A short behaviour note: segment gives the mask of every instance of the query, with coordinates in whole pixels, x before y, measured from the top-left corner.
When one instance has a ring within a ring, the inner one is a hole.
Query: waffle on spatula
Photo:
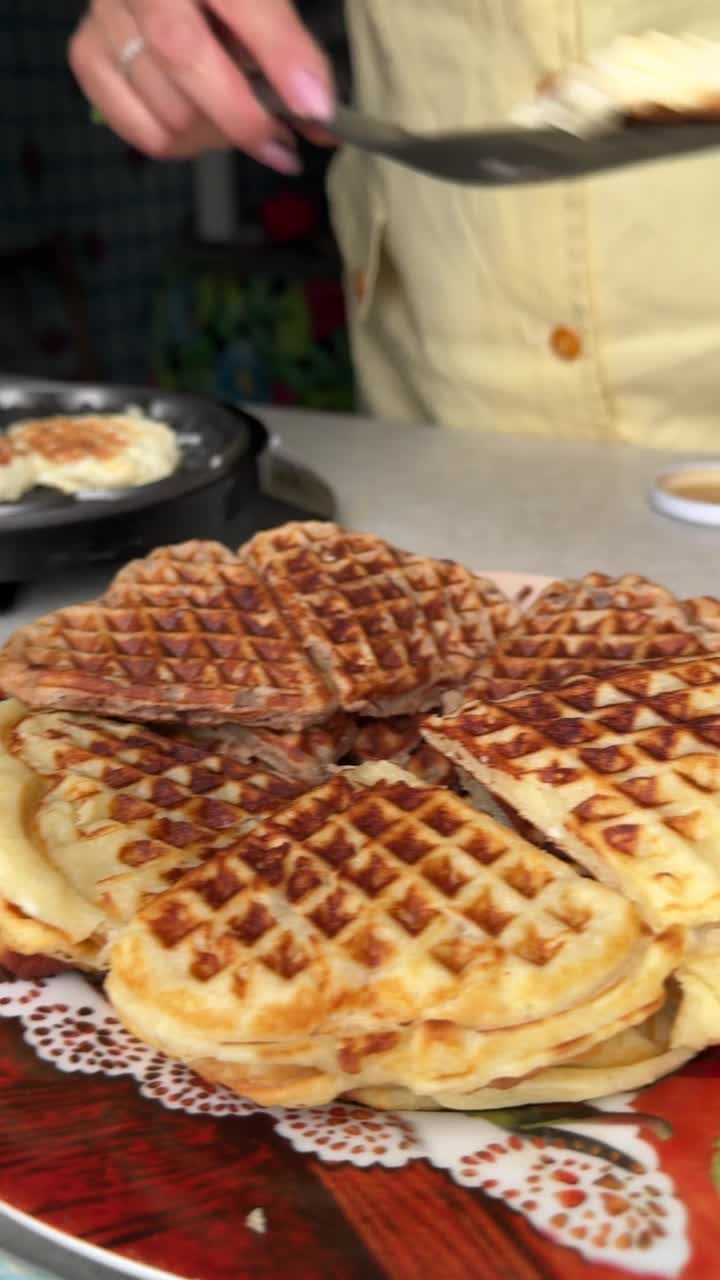
[[[94,711],[139,720],[208,725],[230,723],[294,731],[325,722],[338,709],[381,715],[433,707],[441,691],[465,681],[478,660],[495,642],[499,626],[514,619],[514,608],[491,583],[450,562],[408,555],[372,536],[346,533],[333,526],[309,521],[257,536],[236,555],[215,543],[193,542],[159,550],[123,569],[100,600],[57,611],[15,632],[0,654],[0,686],[31,706]]]
[[[138,1036],[206,1076],[268,1105],[314,1104],[347,1094],[381,1105],[455,1106],[500,1105],[557,1094],[559,1072],[567,1096],[603,1094],[619,1077],[627,1088],[646,1082],[685,1059],[706,1041],[705,1028],[672,975],[682,958],[683,929],[653,934],[627,900],[530,845],[444,788],[425,785],[389,766],[347,771],[291,802],[152,902],[136,916],[112,947],[108,992],[120,1017]]]
[[[0,951],[18,956],[50,958],[93,970],[105,969],[108,940],[150,896],[164,891],[189,869],[233,843],[239,835],[303,790],[301,784],[218,754],[214,749],[140,726],[79,713],[31,711],[13,699],[0,706],[0,782],[3,796],[2,837],[0,841]]]
[[[552,582],[512,627],[504,630],[492,652],[483,658],[462,694],[452,690],[445,699],[448,711],[475,697],[500,697],[533,685],[561,681],[575,675],[603,670],[607,667],[662,658],[690,657],[720,650],[720,602],[709,598],[681,601],[667,589],[634,573],[614,578],[601,573],[590,573],[577,580]]]

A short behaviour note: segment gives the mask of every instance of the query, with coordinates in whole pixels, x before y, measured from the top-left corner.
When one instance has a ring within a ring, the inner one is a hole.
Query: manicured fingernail
[[[288,85],[288,100],[295,111],[309,119],[321,121],[330,121],[334,113],[334,102],[329,90],[319,77],[300,67],[291,74]]]
[[[292,146],[272,138],[259,149],[257,156],[260,161],[270,167],[284,174],[297,175],[302,171],[302,165],[299,156]]]

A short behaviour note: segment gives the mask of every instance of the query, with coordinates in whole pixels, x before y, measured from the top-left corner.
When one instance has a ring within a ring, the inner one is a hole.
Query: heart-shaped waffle
[[[446,718],[430,717],[424,729],[427,740],[596,876],[636,901],[654,928],[677,922],[694,927],[720,923],[720,657],[710,657],[615,668],[597,676],[583,676],[548,688],[472,703]]]
[[[71,713],[32,713],[14,700],[0,707],[0,774],[3,784],[4,839],[0,843],[0,892],[6,919],[0,918],[0,938],[13,951],[78,959],[83,965],[103,968],[106,940],[149,896],[163,891],[188,869],[233,843],[237,836],[299,793],[303,785],[217,754],[214,749],[130,724]]]
[[[682,930],[653,938],[629,903],[529,844],[441,787],[423,786],[383,765],[372,771],[351,770],[295,800],[152,902],[132,921],[113,947],[108,990],[121,1017],[137,1034],[204,1073],[266,1102],[325,1101],[355,1086],[395,1083],[425,1092],[439,1086],[472,1089],[502,1076],[515,1077],[576,1054],[644,1017],[665,1000],[665,979],[681,958]]]
[[[515,617],[514,608],[493,585],[455,564],[410,556],[369,535],[346,534],[334,527],[308,522],[256,537],[237,556],[216,543],[192,542],[158,550],[122,570],[101,599],[57,611],[16,631],[0,654],[1,687],[34,707],[98,712],[138,720],[200,725],[238,724],[295,731],[326,722],[336,709],[374,713],[407,712],[436,705],[441,691],[462,682],[494,642],[499,626]]]
[[[634,573],[615,578],[592,572],[575,581],[552,582],[513,628],[502,633],[492,653],[480,661],[478,668],[462,693],[451,691],[446,700],[447,711],[475,698],[498,698],[535,685],[559,682],[573,676],[635,662],[697,656],[720,650],[719,602],[711,600],[679,601],[670,591]]]
[[[263,577],[319,667],[326,672],[344,710],[379,716],[410,713],[437,704],[440,691],[465,681],[480,656],[493,646],[498,635],[519,616],[516,608],[494,584],[451,561],[439,561],[398,550],[373,535],[345,531],[332,524],[304,521],[259,534],[239,550],[242,557]]]

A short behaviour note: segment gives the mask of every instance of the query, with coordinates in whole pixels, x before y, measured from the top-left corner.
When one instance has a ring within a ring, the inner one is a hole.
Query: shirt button
[[[362,302],[366,295],[368,280],[366,271],[358,267],[352,273],[351,282],[353,294],[357,302]]]
[[[583,346],[581,337],[573,330],[564,326],[558,326],[553,331],[550,338],[551,349],[558,358],[567,361],[574,361],[582,354]]]
[[[558,81],[558,74],[555,72],[547,72],[536,82],[535,89],[535,93],[539,96],[549,94],[555,89]]]

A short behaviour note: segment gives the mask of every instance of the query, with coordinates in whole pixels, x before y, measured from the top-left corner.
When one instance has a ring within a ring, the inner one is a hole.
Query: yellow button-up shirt
[[[654,447],[720,451],[720,153],[679,160],[571,184],[493,190],[452,186],[348,149],[335,160],[330,186],[334,223],[346,264],[351,331],[360,391],[370,410],[387,419],[428,420],[445,425],[619,441]],[[621,32],[700,30],[718,9],[712,0],[347,0],[359,107],[415,130],[473,127],[505,120],[548,74],[604,45]]]

